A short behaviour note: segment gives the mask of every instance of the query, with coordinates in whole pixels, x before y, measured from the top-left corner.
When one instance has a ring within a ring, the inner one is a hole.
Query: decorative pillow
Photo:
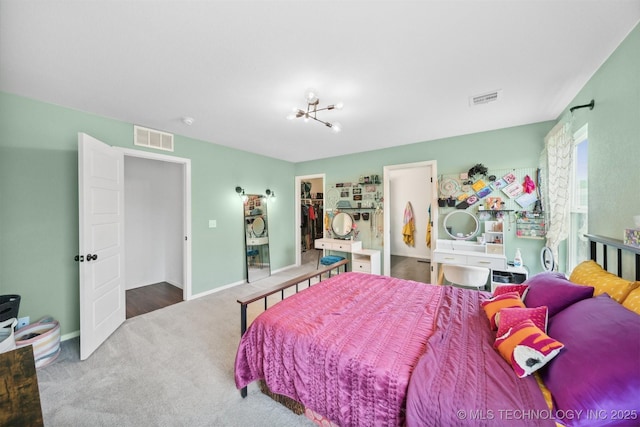
[[[493,297],[509,292],[518,292],[521,298],[524,300],[528,286],[519,284],[514,284],[512,285],[501,285],[497,286],[493,293]]]
[[[546,333],[548,320],[548,309],[545,305],[540,307],[530,308],[502,308],[497,314],[495,318],[498,329],[497,335],[501,336],[508,332],[509,329],[514,326],[525,320],[530,320],[541,330]]]
[[[605,270],[593,260],[589,260],[581,263],[575,267],[570,276],[570,281],[581,285],[594,286],[594,296],[606,293],[613,299],[621,304],[630,291],[638,287],[639,283],[623,279]]]
[[[627,296],[622,303],[623,306],[632,311],[640,315],[640,287],[631,291]]]
[[[551,338],[536,326],[535,326],[531,320],[525,320],[510,329],[506,334],[497,337],[493,346],[499,351],[503,358],[511,364],[518,377],[522,378],[529,375],[539,369],[556,356],[560,351],[564,347],[562,343]]]
[[[495,316],[501,309],[509,307],[525,307],[517,292],[509,292],[486,300],[481,303],[490,322],[492,330],[496,330],[497,326],[495,322]]]
[[[527,307],[531,307],[548,306],[548,317],[553,316],[565,308],[576,302],[593,296],[593,287],[577,285],[570,282],[563,274],[555,272],[543,272],[533,276],[523,283],[529,286],[524,302]]]
[[[628,419],[631,415],[639,410],[640,382],[640,341],[639,337],[640,325],[640,315],[626,309],[605,294],[596,297],[579,301],[551,318],[549,322],[549,334],[563,342],[566,348],[554,361],[541,371],[543,381],[552,393],[558,411],[570,410],[575,413],[579,411],[606,414],[610,417],[614,414],[619,414],[620,418],[615,425],[638,425],[638,419]],[[569,426],[600,425],[614,421],[610,419],[579,417],[573,420],[563,419]]]

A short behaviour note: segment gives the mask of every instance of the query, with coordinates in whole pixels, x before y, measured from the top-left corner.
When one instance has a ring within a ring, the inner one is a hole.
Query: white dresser
[[[315,249],[323,249],[327,251],[337,251],[351,254],[351,270],[373,274],[380,274],[380,251],[371,249],[363,249],[361,241],[344,240],[327,238],[315,239]]]
[[[380,251],[376,250],[367,249],[363,249],[352,253],[352,270],[366,273],[375,274],[380,274],[381,269],[380,266]]]

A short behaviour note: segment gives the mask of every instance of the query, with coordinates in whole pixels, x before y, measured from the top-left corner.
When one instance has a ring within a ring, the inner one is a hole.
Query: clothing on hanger
[[[407,202],[404,212],[403,221],[404,224],[402,230],[403,239],[404,243],[408,246],[415,246],[414,239],[415,226],[412,206],[410,202]]]

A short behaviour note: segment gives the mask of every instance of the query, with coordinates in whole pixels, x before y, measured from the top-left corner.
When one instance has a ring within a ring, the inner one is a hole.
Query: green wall
[[[79,329],[78,264],[72,259],[78,252],[77,132],[85,132],[110,145],[133,148],[133,125],[0,92],[0,231],[0,294],[18,293],[22,296],[20,316],[29,315],[33,321],[50,314],[60,321],[63,335]],[[266,187],[275,190],[279,198],[269,206],[270,240],[273,270],[295,263],[294,240],[293,178],[294,164],[175,135],[174,156],[191,159],[192,177],[192,295],[244,280],[243,208],[234,187],[241,186],[249,193],[264,194]],[[208,219],[217,219],[217,229],[208,228]]]
[[[570,106],[585,104],[594,98],[596,107],[592,110],[584,109],[574,111],[574,128],[579,129],[584,123],[588,123],[589,155],[588,161],[589,185],[589,232],[622,240],[624,228],[634,228],[632,216],[640,214],[640,114],[640,25],[638,25],[601,67],[573,100]]]

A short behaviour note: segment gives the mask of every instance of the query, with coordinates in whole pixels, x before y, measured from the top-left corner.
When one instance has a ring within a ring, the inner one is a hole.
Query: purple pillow
[[[566,345],[564,350],[541,371],[543,381],[552,394],[556,410],[575,413],[583,411],[581,417],[559,420],[570,426],[637,426],[640,421],[640,340],[640,316],[622,306],[607,295],[603,294],[596,297],[580,301],[563,310],[549,321],[549,335]]]
[[[553,316],[565,308],[579,301],[593,296],[594,288],[589,286],[576,285],[568,280],[562,273],[552,272],[543,272],[533,276],[523,283],[529,287],[525,297],[524,302],[527,307],[533,307],[548,306],[548,317]]]

